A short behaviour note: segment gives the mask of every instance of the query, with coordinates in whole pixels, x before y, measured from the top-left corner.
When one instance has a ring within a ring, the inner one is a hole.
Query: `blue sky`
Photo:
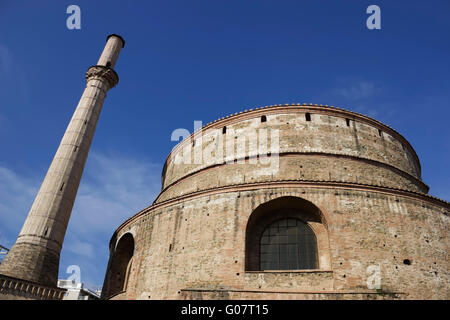
[[[165,158],[175,143],[170,140],[171,132],[177,128],[193,129],[193,120],[201,120],[204,124],[223,116],[250,108],[274,104],[304,102],[333,105],[368,115],[388,124],[406,137],[421,159],[423,180],[430,186],[430,194],[450,201],[450,132],[449,128],[450,106],[450,2],[445,0],[417,1],[266,1],[262,0],[218,1],[0,1],[0,243],[9,247],[13,244],[85,86],[84,72],[97,62],[108,34],[117,33],[125,38],[126,44],[115,67],[121,81],[107,96],[86,166],[61,255],[60,278],[67,278],[66,267],[74,263],[81,267],[81,280],[92,287],[101,287],[108,258],[108,242],[116,227],[128,217],[151,203],[160,189],[160,175]],[[66,8],[73,3],[81,7],[81,30],[68,30]],[[368,30],[366,9],[371,3],[381,7],[381,30]]]

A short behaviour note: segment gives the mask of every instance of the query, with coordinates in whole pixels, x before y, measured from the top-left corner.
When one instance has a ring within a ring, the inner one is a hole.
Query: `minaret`
[[[0,265],[0,274],[49,286],[56,287],[59,267],[60,254],[69,220],[89,150],[107,91],[118,83],[118,76],[113,69],[117,61],[119,54],[125,43],[121,36],[113,34],[108,36],[106,44],[97,65],[90,67],[86,73],[86,87],[62,139],[38,193],[30,210],[16,242]]]

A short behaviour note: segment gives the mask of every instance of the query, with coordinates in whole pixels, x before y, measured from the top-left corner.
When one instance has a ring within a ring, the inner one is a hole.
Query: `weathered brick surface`
[[[369,122],[364,118],[357,118],[351,121],[347,127],[346,120],[357,116],[352,113],[341,114],[334,110],[316,110],[310,111],[302,107],[290,107],[289,112],[272,108],[262,111],[249,119],[242,119],[238,116],[214,124],[203,129],[202,144],[196,143],[193,147],[191,141],[196,140],[196,135],[182,142],[174,150],[167,160],[165,178],[163,182],[164,188],[186,175],[209,166],[209,163],[195,164],[194,152],[204,154],[210,145],[217,142],[221,139],[243,136],[249,137],[260,129],[278,129],[280,133],[279,138],[280,153],[290,153],[297,152],[310,153],[317,152],[329,154],[348,155],[380,162],[399,169],[415,177],[420,179],[420,164],[412,155],[413,151],[405,139],[380,123],[375,125]],[[190,161],[186,164],[177,163],[176,158],[181,162],[186,151],[190,149]],[[254,146],[247,146],[245,155],[253,155],[258,153]],[[227,129],[226,135],[216,135],[211,129],[222,129],[225,125]],[[223,143],[222,159],[226,158],[227,143]],[[311,112],[311,121],[305,121],[305,115],[307,111]],[[260,114],[266,114],[267,122],[261,122]],[[313,112],[327,112],[328,114],[317,114]],[[237,139],[234,147],[237,148]]]
[[[288,111],[283,108],[258,110],[226,119],[226,127],[242,130],[264,126],[280,128],[280,147],[279,170],[269,175],[262,164],[238,163],[217,165],[191,164],[175,164],[173,160],[181,149],[175,148],[165,168],[165,188],[153,205],[130,218],[119,227],[111,242],[111,255],[123,235],[129,233],[133,235],[135,246],[126,292],[115,295],[113,299],[191,299],[195,298],[252,299],[446,299],[450,298],[448,252],[449,203],[426,195],[428,187],[420,181],[420,165],[410,145],[396,132],[381,124],[353,114],[327,108],[325,113],[311,113],[311,122],[305,123],[303,107]],[[318,270],[268,272],[246,271],[245,251],[247,222],[255,210],[261,205],[285,197],[294,197],[307,200],[320,210],[322,220],[314,232],[326,232],[326,237],[318,236],[320,261]],[[378,266],[381,271],[381,290],[368,290],[369,266]],[[260,114],[267,114],[267,122],[260,122]],[[219,122],[212,124],[222,128],[225,123]],[[347,117],[351,119],[349,128],[346,124]],[[322,243],[328,238],[328,246]]]
[[[229,193],[197,198],[146,213],[122,229],[120,233],[126,233],[129,227],[135,227],[136,251],[126,298],[179,298],[178,290],[198,287],[210,289],[219,287],[248,289],[256,287],[267,290],[283,289],[287,287],[334,290],[356,290],[367,289],[367,267],[371,265],[381,266],[382,290],[405,293],[408,298],[450,299],[448,284],[448,215],[444,214],[445,208],[419,200],[374,192],[366,192],[351,190],[340,190],[338,195],[331,189],[303,188],[304,194],[297,188],[269,188],[271,189]],[[330,241],[332,273],[319,273],[291,274],[287,277],[263,273],[246,273],[244,269],[244,250],[246,221],[253,210],[260,204],[272,199],[286,195],[302,197],[315,203],[326,216]],[[402,262],[408,258],[412,263],[408,266]]]
[[[378,164],[369,163],[359,159],[336,156],[316,155],[287,155],[279,157],[279,169],[274,173],[261,171],[261,165],[250,164],[248,160],[243,164],[226,164],[209,168],[183,178],[173,185],[165,189],[158,198],[158,202],[166,200],[185,194],[214,187],[218,187],[237,184],[275,181],[273,180],[336,181],[376,185],[409,190],[419,192],[426,192],[427,188],[421,181],[413,177],[391,167],[384,167]]]
[[[31,243],[16,243],[3,260],[1,265],[5,267],[1,269],[1,274],[7,276],[16,277],[20,274],[20,279],[26,280],[46,285],[52,285],[56,286],[59,267],[59,252],[51,249],[43,250],[41,247]]]

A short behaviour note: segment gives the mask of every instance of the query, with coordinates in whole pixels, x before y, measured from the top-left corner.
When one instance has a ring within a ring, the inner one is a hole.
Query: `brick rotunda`
[[[449,299],[448,233],[450,204],[427,194],[429,187],[422,181],[419,158],[408,141],[396,131],[383,123],[363,115],[338,108],[307,104],[289,104],[247,110],[209,123],[178,144],[169,155],[163,169],[161,192],[152,205],[135,214],[118,227],[110,242],[110,256],[102,294],[105,299]]]

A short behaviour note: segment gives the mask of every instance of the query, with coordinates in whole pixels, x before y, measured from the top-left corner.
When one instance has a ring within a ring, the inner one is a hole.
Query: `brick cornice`
[[[429,188],[423,181],[408,173],[396,167],[386,163],[379,161],[359,156],[352,155],[348,154],[330,153],[324,152],[284,152],[277,155],[281,157],[300,155],[315,156],[334,157],[338,157],[362,161],[378,166],[386,168],[413,181],[418,184],[422,187],[428,192]],[[163,188],[159,194],[156,198],[153,203],[156,203],[163,193],[167,191],[170,188],[176,185],[186,179],[193,176],[200,174],[201,172],[209,170],[220,166],[229,165],[225,160],[224,162],[200,168],[179,178],[167,186]],[[257,157],[255,156],[247,156],[243,158],[238,158],[234,160],[237,162],[244,160],[248,160],[252,157]]]
[[[274,180],[276,181],[250,183],[231,185],[221,187],[217,187],[190,193],[158,203],[155,203],[137,213],[123,222],[116,230],[110,240],[115,238],[120,231],[130,223],[136,220],[143,215],[153,210],[162,208],[188,200],[206,196],[224,193],[265,189],[290,188],[306,188],[344,190],[350,190],[366,192],[376,192],[395,196],[399,196],[430,203],[450,210],[450,203],[444,200],[422,193],[395,188],[347,182],[320,180]],[[450,212],[444,212],[447,216]]]
[[[265,115],[293,113],[303,113],[308,112],[316,114],[322,114],[342,117],[370,125],[389,134],[401,142],[412,154],[418,166],[420,176],[421,170],[420,161],[415,151],[409,142],[399,132],[387,125],[377,120],[362,114],[332,106],[306,103],[302,104],[296,103],[297,104],[273,105],[247,110],[226,116],[209,123],[193,133],[175,146],[169,154],[164,164],[163,171],[163,176],[168,164],[174,155],[188,143],[197,138],[204,131],[210,129],[218,129],[239,122]]]

